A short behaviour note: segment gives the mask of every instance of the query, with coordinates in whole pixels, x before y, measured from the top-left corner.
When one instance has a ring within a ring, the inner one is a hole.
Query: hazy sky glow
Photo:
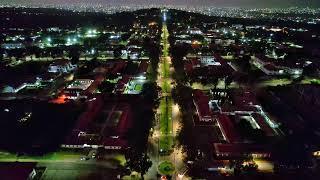
[[[179,5],[198,6],[198,5],[202,6],[206,6],[211,5],[209,6],[226,7],[248,7],[252,8],[256,7],[260,8],[267,7],[290,7],[294,6],[305,7],[320,7],[320,0],[0,0],[0,4],[19,4],[23,5],[52,4],[59,5],[78,4],[85,3],[89,5],[95,5],[99,4],[108,5],[129,5],[133,4],[142,5],[154,4],[165,5]]]

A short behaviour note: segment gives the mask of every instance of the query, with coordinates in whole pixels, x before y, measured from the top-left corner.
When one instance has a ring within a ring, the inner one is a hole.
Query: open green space
[[[65,161],[79,159],[82,157],[87,155],[87,153],[83,151],[79,151],[63,150],[59,150],[59,151],[46,154],[41,156],[21,155],[18,156],[17,154],[8,152],[0,152],[0,162],[11,161],[48,161],[53,160],[51,161],[60,160],[67,160]]]
[[[311,79],[310,82],[312,84],[318,84],[319,86],[320,82],[320,79]]]
[[[172,104],[172,98],[170,97],[165,97],[161,100],[160,105],[161,114],[160,119],[160,129],[162,134],[169,134],[172,128],[171,116],[172,114],[172,107],[168,105],[171,104]]]
[[[169,105],[172,104],[172,98],[170,97],[165,97],[167,98],[163,98],[160,102],[160,112],[161,110],[160,119],[160,129],[161,135],[159,141],[160,151],[163,152],[169,152],[172,147],[173,143],[173,139],[171,135],[172,125],[172,118],[171,120],[172,112],[172,107]]]
[[[174,167],[173,163],[172,163],[168,161],[165,161],[161,162],[158,166],[158,170],[161,175],[172,175],[174,172],[175,171],[175,167]]]
[[[171,91],[171,86],[169,82],[170,81],[164,81],[162,87],[162,91],[165,93],[170,93]]]
[[[163,24],[163,29],[162,40],[163,48],[161,64],[160,65],[162,82],[161,83],[162,92],[165,96],[161,99],[159,109],[160,107],[160,132],[161,134],[159,140],[159,149],[161,153],[169,153],[172,148],[173,144],[172,131],[172,98],[170,95],[171,91],[170,76],[170,65],[168,61],[169,59],[169,54],[168,33],[167,26]]]
[[[136,84],[134,88],[135,91],[137,91],[141,92],[142,90],[142,84]]]
[[[127,85],[124,93],[127,94],[140,94],[142,90],[143,86],[143,84],[147,81],[143,80],[131,80]]]

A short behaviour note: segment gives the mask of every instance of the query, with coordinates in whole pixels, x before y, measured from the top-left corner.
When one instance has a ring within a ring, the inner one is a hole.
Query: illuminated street
[[[185,166],[183,162],[183,155],[180,148],[179,150],[175,144],[176,138],[175,138],[180,127],[180,120],[181,115],[179,106],[177,104],[173,104],[171,95],[171,91],[173,82],[171,75],[170,68],[172,71],[171,63],[171,59],[169,55],[169,44],[168,39],[169,35],[166,23],[166,11],[164,11],[163,16],[162,38],[161,43],[163,46],[162,55],[158,71],[159,74],[157,82],[162,90],[162,95],[158,111],[157,121],[158,125],[156,127],[151,141],[149,141],[149,154],[151,149],[157,147],[158,150],[152,152],[153,167],[149,171],[149,175],[148,177],[155,173],[157,166],[160,162],[167,161],[171,161],[175,166],[176,171],[173,177],[175,179],[186,179],[185,175],[181,176],[186,172],[180,172],[185,170]],[[179,173],[181,175],[178,177]]]

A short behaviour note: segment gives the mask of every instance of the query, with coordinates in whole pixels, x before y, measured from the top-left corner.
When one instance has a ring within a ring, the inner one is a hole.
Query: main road
[[[153,135],[149,137],[149,155],[153,161],[153,165],[147,174],[145,179],[154,179],[157,174],[157,170],[158,164],[164,161],[168,161],[174,164],[175,168],[175,172],[172,178],[175,179],[187,179],[181,174],[184,174],[186,170],[185,165],[183,162],[183,154],[180,149],[175,146],[176,135],[179,130],[180,126],[180,110],[179,106],[174,104],[172,98],[171,91],[174,83],[171,72],[173,69],[171,66],[171,58],[169,52],[170,45],[168,40],[169,34],[166,21],[167,19],[167,10],[162,10],[162,17],[163,21],[161,38],[162,52],[159,65],[157,83],[159,87],[161,87],[162,92],[161,95],[160,105],[157,111],[156,119],[156,123]]]

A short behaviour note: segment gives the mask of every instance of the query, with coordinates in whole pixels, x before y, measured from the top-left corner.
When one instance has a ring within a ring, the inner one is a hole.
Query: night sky
[[[152,4],[181,5],[187,5],[191,6],[202,5],[207,5],[219,7],[247,7],[252,8],[259,7],[257,8],[270,7],[290,7],[294,6],[303,7],[320,7],[320,0],[1,0],[0,4],[17,4],[26,5],[47,4],[65,5],[72,4],[85,3],[91,5],[99,4],[110,5],[121,5],[140,4],[145,5]]]

